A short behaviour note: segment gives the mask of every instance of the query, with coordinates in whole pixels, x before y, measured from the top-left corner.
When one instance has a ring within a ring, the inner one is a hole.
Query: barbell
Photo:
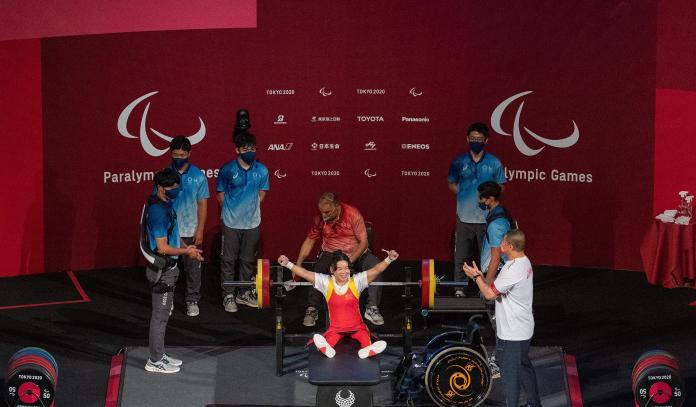
[[[423,259],[421,262],[421,279],[415,282],[381,281],[373,282],[369,285],[380,286],[421,286],[421,304],[423,309],[435,309],[435,293],[437,285],[446,286],[462,286],[465,282],[447,281],[439,281],[435,275],[435,263],[434,259]],[[257,264],[257,272],[255,277],[255,281],[227,281],[222,284],[226,286],[237,286],[244,287],[255,286],[256,290],[258,308],[269,308],[271,305],[271,287],[280,285],[287,286],[312,286],[312,283],[304,281],[296,282],[297,281],[277,282],[273,281],[270,277],[270,259],[258,259]]]

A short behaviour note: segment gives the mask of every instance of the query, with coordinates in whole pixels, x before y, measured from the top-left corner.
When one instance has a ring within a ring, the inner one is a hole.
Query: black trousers
[[[251,229],[233,229],[222,225],[221,272],[221,280],[223,297],[231,294],[235,294],[235,287],[225,286],[224,281],[235,281],[236,268],[238,265],[240,281],[251,281],[256,269],[256,249],[260,234],[260,228],[258,227]],[[247,288],[242,291],[250,290]]]

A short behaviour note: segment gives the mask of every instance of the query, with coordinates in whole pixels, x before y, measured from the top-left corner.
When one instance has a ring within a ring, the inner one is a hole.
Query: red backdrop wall
[[[530,253],[536,263],[631,269],[640,269],[637,247],[653,212],[653,172],[658,173],[653,145],[662,117],[655,104],[656,66],[657,5],[653,2],[629,3],[546,2],[499,4],[394,2],[338,3],[264,1],[258,5],[258,27],[249,29],[152,32],[44,39],[42,44],[45,192],[46,271],[133,265],[139,261],[135,243],[139,210],[151,183],[137,180],[137,174],[155,171],[168,163],[167,153],[154,158],[140,145],[140,127],[158,149],[167,147],[152,129],[170,135],[195,133],[203,121],[206,135],[194,148],[192,161],[211,172],[210,187],[214,189],[214,170],[234,156],[230,136],[237,108],[249,107],[260,146],[259,158],[275,175],[262,210],[262,257],[296,254],[321,191],[334,190],[375,224],[377,246],[398,248],[406,258],[450,259],[455,197],[445,187],[449,160],[466,149],[463,134],[470,121],[497,124],[496,108],[507,99],[526,91],[503,110],[488,147],[504,162],[510,179],[503,198],[530,237]],[[121,136],[116,123],[124,108],[136,99],[156,90],[132,110],[125,127],[134,138]],[[207,238],[209,255],[218,230],[217,205],[212,199]],[[570,135],[575,122],[580,136],[574,145],[561,149],[548,144]],[[535,155],[525,155],[510,135],[516,127],[530,149],[543,149]],[[660,26],[671,15],[660,6]],[[547,139],[535,140],[530,131]]]
[[[691,27],[696,16],[696,10],[691,2],[679,0],[667,2],[659,2],[658,14],[657,49],[655,133],[655,175],[653,212],[658,213],[668,209],[676,209],[679,199],[677,192],[684,190],[696,193],[696,146],[694,132],[696,125],[696,73],[694,69],[693,50],[696,46],[696,34]]]
[[[3,131],[3,165],[5,169],[0,206],[0,228],[4,236],[2,241],[6,251],[0,276],[34,273],[44,271],[44,234],[43,209],[44,205],[43,176],[43,140],[41,110],[41,47],[40,40],[0,41],[0,93],[0,127]]]

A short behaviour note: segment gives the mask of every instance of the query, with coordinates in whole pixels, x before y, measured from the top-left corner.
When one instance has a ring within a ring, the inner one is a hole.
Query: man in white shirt
[[[527,395],[528,406],[533,407],[541,406],[535,372],[528,355],[531,340],[534,330],[534,320],[532,307],[533,299],[533,271],[530,260],[526,256],[524,252],[526,240],[523,231],[513,229],[506,233],[500,246],[500,250],[508,259],[495,280],[488,285],[474,261],[471,266],[466,264],[462,267],[466,275],[473,279],[486,299],[491,300],[495,299],[497,344],[496,349],[496,359],[500,368],[503,387],[507,407],[517,407],[521,386]]]

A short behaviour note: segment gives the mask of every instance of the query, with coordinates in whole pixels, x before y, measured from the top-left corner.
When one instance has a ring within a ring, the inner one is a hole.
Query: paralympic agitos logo
[[[148,130],[153,134],[163,140],[169,143],[173,138],[158,131],[150,126],[148,129],[147,117],[150,105],[150,101],[146,104],[140,120],[139,131],[139,137],[133,135],[128,131],[127,126],[129,118],[136,106],[146,99],[158,93],[158,91],[153,91],[142,96],[136,99],[126,106],[120,114],[117,121],[117,127],[120,134],[124,137],[134,139],[139,138],[142,147],[146,153],[152,156],[160,156],[167,152],[169,148],[160,149],[154,146],[149,137]],[[187,137],[192,145],[199,143],[205,137],[206,129],[204,122],[199,116],[198,118],[200,123],[198,131]]]
[[[524,104],[522,100],[518,106],[513,125],[512,134],[515,145],[520,152],[527,156],[533,156],[541,152],[547,146],[559,148],[568,148],[574,145],[579,139],[580,134],[577,125],[574,120],[571,120],[573,126],[573,130],[569,136],[561,139],[549,139],[542,136],[523,126],[524,131],[530,136],[545,145],[535,149],[528,146],[523,137],[520,128],[520,120]],[[491,116],[491,123],[493,130],[502,135],[506,136],[510,136],[509,132],[503,130],[501,126],[501,118],[507,107],[516,100],[522,97],[532,93],[532,91],[526,91],[514,95],[506,99],[495,108]]]

